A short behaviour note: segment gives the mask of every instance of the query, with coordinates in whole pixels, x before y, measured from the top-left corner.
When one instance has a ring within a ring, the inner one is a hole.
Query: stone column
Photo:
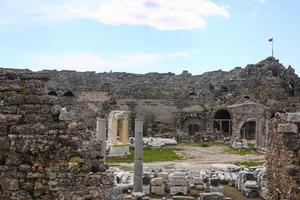
[[[101,140],[101,155],[102,155],[105,160],[106,158],[106,137],[107,125],[107,121],[106,119],[102,119],[98,117],[97,118],[97,124],[96,128],[97,138]]]
[[[143,120],[139,119],[136,119],[135,122],[135,141],[134,160],[134,189],[133,189],[135,193],[142,193],[143,191]]]
[[[128,144],[129,142],[128,127],[129,129],[128,124],[128,118],[124,119],[123,118],[122,125],[122,129],[123,127],[122,134],[123,132],[122,139],[122,143],[124,144]]]

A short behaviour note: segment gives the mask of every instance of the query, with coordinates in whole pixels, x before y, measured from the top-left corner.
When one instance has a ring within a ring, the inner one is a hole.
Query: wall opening
[[[188,130],[189,134],[193,135],[194,134],[197,132],[199,132],[199,126],[196,124],[189,124],[187,128],[188,128]]]
[[[206,130],[206,123],[204,119],[200,118],[194,117],[196,114],[191,116],[193,116],[186,119],[182,122],[182,127],[183,131],[184,131],[192,135],[198,132],[205,132]]]
[[[63,96],[68,97],[74,97],[75,95],[70,91],[68,91],[64,93]]]
[[[47,94],[53,96],[58,96],[58,95],[55,91],[51,91]]]
[[[244,123],[241,128],[240,131],[240,137],[243,139],[251,140],[255,140],[256,132],[256,122],[254,121],[249,121],[245,123]]]
[[[214,131],[221,135],[221,136],[228,137],[230,136],[232,131],[231,124],[231,117],[230,113],[226,110],[225,109],[221,109],[215,113],[214,120]]]
[[[271,116],[271,118],[274,118],[276,114],[277,113],[282,113],[283,114],[287,112],[281,111],[274,111]]]
[[[295,96],[295,85],[292,83],[290,83],[289,86],[289,95],[291,96]]]

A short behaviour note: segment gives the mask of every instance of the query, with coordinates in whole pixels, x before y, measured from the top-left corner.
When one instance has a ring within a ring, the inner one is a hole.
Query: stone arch
[[[48,95],[53,96],[58,96],[57,92],[55,91],[50,91],[48,94]]]
[[[182,124],[182,128],[184,131],[189,133],[190,134],[195,134],[197,132],[205,131],[206,129],[206,125],[205,120],[199,118],[191,117],[186,119],[185,119]]]
[[[242,124],[241,128],[240,129],[240,137],[243,139],[251,140],[255,140],[256,138],[256,121],[254,120],[249,120]]]
[[[271,116],[271,118],[274,118],[277,112],[278,113],[283,113],[283,114],[287,112],[280,110],[276,110],[278,111],[274,111]]]
[[[214,131],[219,133],[221,135],[227,137],[231,135],[232,131],[232,118],[230,112],[226,109],[223,108],[218,110],[214,113],[213,124]]]
[[[67,91],[63,94],[63,96],[68,97],[74,97],[75,96],[73,92],[69,90]]]

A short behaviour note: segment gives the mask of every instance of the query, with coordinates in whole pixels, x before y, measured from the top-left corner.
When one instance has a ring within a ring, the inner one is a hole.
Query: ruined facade
[[[107,167],[103,162],[101,155],[100,142],[81,122],[66,119],[66,116],[61,116],[61,108],[58,98],[47,94],[48,80],[49,78],[47,73],[16,73],[10,70],[0,69],[0,199],[6,200],[13,199],[17,200],[26,199],[110,199],[110,191],[113,187],[113,176],[105,173]]]
[[[144,131],[145,135],[169,137],[181,137],[190,138],[203,133],[225,137],[233,135],[247,138],[254,141],[257,147],[265,148],[266,137],[265,133],[267,120],[272,118],[274,112],[292,112],[300,110],[300,80],[292,67],[286,68],[274,58],[270,57],[254,65],[248,65],[244,68],[239,67],[227,72],[219,70],[194,76],[186,71],[179,75],[171,73],[149,73],[144,75],[124,73],[106,73],[63,71],[42,71],[50,75],[50,79],[47,86],[47,94],[57,96],[61,104],[69,111],[77,113],[78,119],[88,125],[90,129],[95,129],[95,124],[93,120],[97,117],[107,118],[112,110],[123,110],[131,111],[129,129],[131,135],[134,126],[133,121],[137,115],[143,115],[144,121]]]
[[[270,120],[268,133],[269,137],[268,144],[268,152],[266,157],[267,163],[268,168],[267,169],[268,186],[267,199],[273,200],[274,199],[283,199],[296,200],[300,199],[300,134],[299,130],[300,126],[300,112],[296,113],[278,114],[271,120]]]

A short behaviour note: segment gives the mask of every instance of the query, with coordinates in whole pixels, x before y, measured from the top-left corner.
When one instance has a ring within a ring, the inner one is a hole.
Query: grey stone
[[[76,119],[75,116],[76,115],[72,112],[68,112],[68,111],[61,110],[59,116],[59,120],[62,121],[72,121]]]
[[[187,186],[187,178],[186,178],[182,176],[169,176],[169,180],[168,178],[169,184],[171,186]]]
[[[152,178],[151,181],[151,186],[159,186],[164,184],[163,179],[161,178]]]
[[[135,145],[134,164],[134,192],[138,192],[142,193],[143,191],[143,121],[139,119],[136,119],[135,122]]]
[[[187,186],[170,186],[170,194],[173,195],[179,194],[186,195],[187,195]]]
[[[224,200],[224,197],[222,193],[214,192],[210,192],[212,193],[201,193],[200,196],[200,200]]]
[[[298,131],[298,126],[295,124],[279,124],[277,128],[277,131],[281,133],[296,133],[297,135]]]
[[[300,112],[295,112],[297,113],[287,113],[287,121],[294,123],[300,123]]]
[[[153,194],[160,195],[164,195],[165,193],[165,186],[164,185],[154,186],[151,185],[151,193]]]

